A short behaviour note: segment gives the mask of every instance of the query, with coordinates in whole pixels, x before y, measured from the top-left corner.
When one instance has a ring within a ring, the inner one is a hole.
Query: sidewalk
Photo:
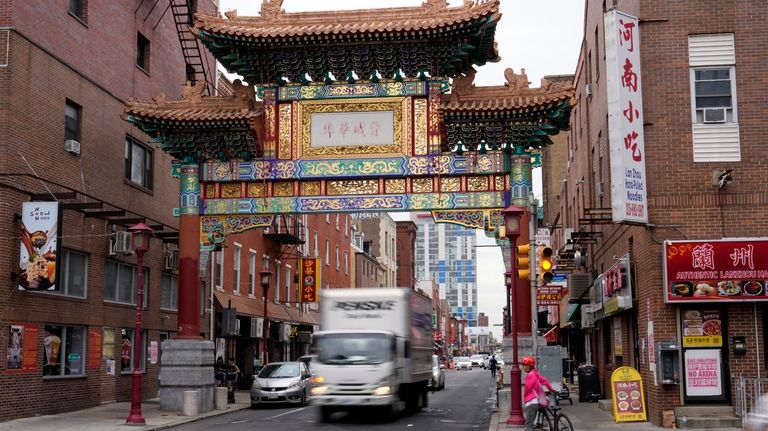
[[[573,424],[574,430],[579,431],[598,431],[611,430],[634,431],[663,430],[668,429],[652,425],[650,422],[622,423],[614,423],[612,413],[599,409],[597,403],[579,403],[575,398],[573,405],[561,402],[561,411],[567,415]],[[489,431],[501,431],[522,430],[523,427],[513,427],[506,424],[507,417],[500,418],[498,412],[494,412],[490,424]],[[741,431],[741,428],[718,428],[716,429],[706,429],[709,431]],[[700,431],[705,430],[700,428],[685,428],[690,431]]]
[[[126,425],[125,420],[130,412],[130,402],[124,402],[112,403],[87,409],[64,413],[26,418],[0,423],[0,431],[12,430],[17,431],[109,431],[158,430],[167,428],[213,416],[224,414],[250,407],[250,398],[249,391],[237,391],[236,396],[236,403],[228,405],[225,410],[214,410],[194,416],[184,416],[176,412],[164,412],[160,411],[159,399],[145,400],[142,404],[142,412],[146,422],[146,426]]]

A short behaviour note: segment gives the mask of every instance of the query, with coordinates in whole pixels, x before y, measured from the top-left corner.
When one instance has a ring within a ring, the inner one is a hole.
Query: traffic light
[[[516,269],[517,277],[521,279],[526,280],[530,279],[530,257],[529,259],[530,245],[528,244],[525,244],[516,246]]]
[[[538,248],[538,275],[540,280],[544,283],[548,283],[552,280],[553,276],[553,270],[554,266],[553,259],[553,249],[548,246],[542,246]]]

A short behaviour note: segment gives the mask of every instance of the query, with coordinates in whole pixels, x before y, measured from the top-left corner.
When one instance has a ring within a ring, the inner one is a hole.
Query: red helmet
[[[531,356],[525,356],[527,357],[523,357],[521,361],[521,365],[535,367],[535,363],[536,363],[535,359]]]

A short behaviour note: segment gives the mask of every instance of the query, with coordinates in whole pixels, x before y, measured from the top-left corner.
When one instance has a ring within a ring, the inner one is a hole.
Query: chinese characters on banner
[[[59,210],[58,202],[23,202],[22,213],[20,257],[20,273],[17,280],[19,290],[58,290],[56,282],[58,246]]]
[[[611,376],[611,381],[612,403],[614,420],[618,422],[647,421],[647,414],[645,406],[641,376],[637,370],[631,367],[623,366],[616,369]]]
[[[639,19],[615,10],[605,13],[605,45],[607,78],[608,123],[610,151],[612,217],[615,222],[629,222],[648,223],[647,204],[642,95],[640,61]]]
[[[320,269],[319,258],[300,258],[299,267],[299,296],[300,302],[317,302],[320,279]]]
[[[746,240],[676,241],[665,241],[664,246],[665,301],[669,303],[676,302],[745,302],[768,301],[766,293],[766,282],[768,278],[768,240]]]

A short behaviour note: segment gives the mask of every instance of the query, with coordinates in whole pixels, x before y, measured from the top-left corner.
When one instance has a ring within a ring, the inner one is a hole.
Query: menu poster
[[[102,334],[100,330],[96,329],[89,329],[88,334],[88,350],[87,369],[94,369],[101,368],[102,348]]]
[[[8,346],[6,368],[6,372],[34,372],[37,368],[38,335],[39,331],[36,325],[29,324],[17,324],[9,326]]]
[[[686,310],[682,314],[683,347],[722,347],[723,343],[722,336],[722,320],[719,310],[696,310]]]
[[[616,369],[611,376],[612,403],[615,422],[624,422],[647,421],[647,412],[645,406],[641,376],[637,370],[631,367],[622,366]]]
[[[721,382],[721,349],[696,349],[694,350],[685,350],[684,356],[686,381],[686,394],[689,396],[719,396],[723,394]]]
[[[115,328],[103,328],[103,339],[102,356],[108,360],[115,359]]]

